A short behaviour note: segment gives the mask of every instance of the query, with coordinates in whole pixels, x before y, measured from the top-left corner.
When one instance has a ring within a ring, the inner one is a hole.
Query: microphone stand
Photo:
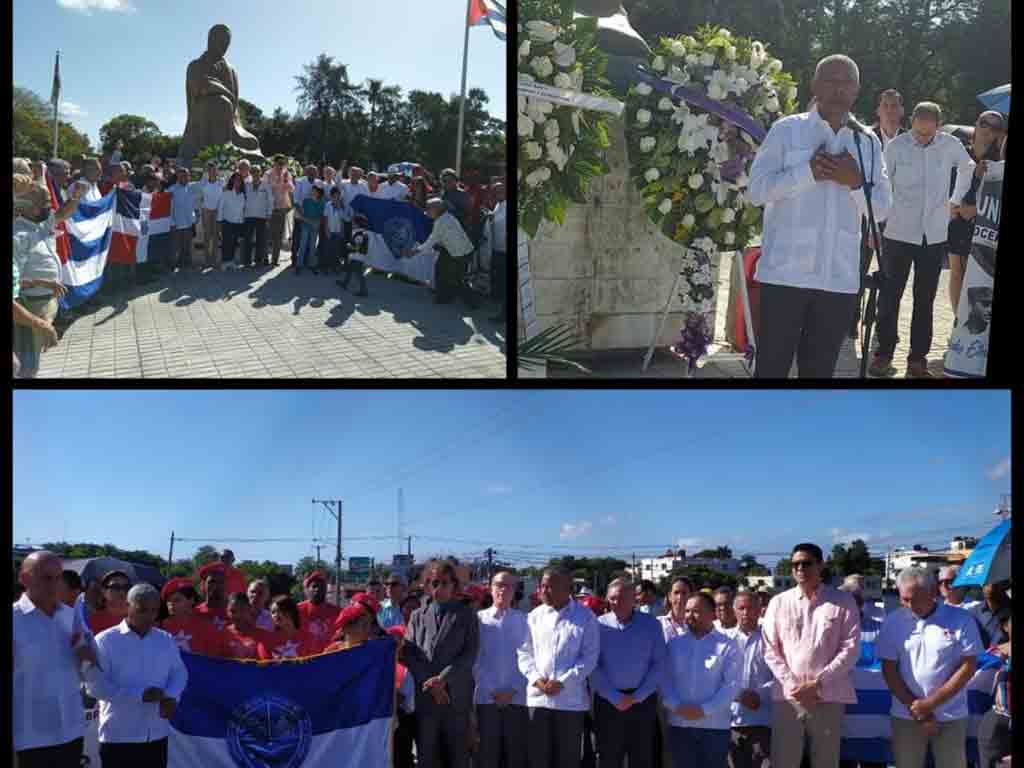
[[[870,259],[866,260],[861,276],[862,285],[868,289],[867,302],[863,317],[864,329],[860,367],[860,378],[867,378],[867,364],[873,327],[877,316],[877,303],[878,293],[884,281],[884,277],[881,269],[882,245],[873,211],[872,199],[873,181],[865,176],[863,186],[866,200],[870,235],[874,242],[880,269],[868,276],[870,268]],[[862,128],[852,125],[855,144],[862,173],[865,167],[862,154],[861,141]]]

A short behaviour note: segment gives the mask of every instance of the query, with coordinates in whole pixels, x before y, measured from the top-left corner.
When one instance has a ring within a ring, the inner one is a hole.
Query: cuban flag
[[[188,683],[173,718],[168,748],[170,768],[254,768],[343,765],[391,766],[390,738],[395,696],[395,642],[391,637],[372,641],[357,648],[294,661],[252,663],[181,653],[188,670]]]
[[[506,41],[506,15],[504,6],[495,0],[470,0],[469,13],[469,26],[476,26],[489,24],[496,36],[502,41]]]
[[[121,264],[143,263],[149,260],[153,245],[159,237],[171,234],[171,194],[167,192],[150,193],[118,189],[118,194],[109,259],[110,263]]]
[[[61,260],[61,282],[69,289],[59,302],[63,311],[82,304],[95,294],[101,285],[111,243],[112,226],[117,204],[117,190],[112,190],[100,199],[92,202],[81,202],[73,215],[65,223],[68,247],[66,255],[60,247],[60,236],[58,236],[58,256]]]

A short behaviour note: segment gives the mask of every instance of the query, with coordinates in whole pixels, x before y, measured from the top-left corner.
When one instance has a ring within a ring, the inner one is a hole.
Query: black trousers
[[[416,722],[416,740],[417,768],[468,768],[469,760],[468,737],[470,712],[452,709],[451,705],[434,707],[429,711],[422,711],[417,701]]]
[[[601,696],[595,696],[594,707],[595,731],[597,739],[600,768],[623,768],[623,762],[627,755],[629,768],[652,768],[654,759],[653,749],[657,717],[657,695],[652,695],[622,713]]]
[[[529,725],[527,707],[518,705],[508,705],[500,708],[495,704],[478,704],[476,710],[480,741],[480,746],[475,761],[476,768],[527,768],[527,756],[525,746],[528,741],[528,731]]]
[[[500,302],[503,313],[507,310],[507,288],[508,276],[507,255],[504,251],[492,251],[491,276],[491,296]]]
[[[252,264],[252,245],[255,223],[255,218],[246,218],[239,227],[239,232],[242,239],[241,254],[239,264],[241,266],[247,266]]]
[[[438,248],[439,255],[436,264],[435,275],[436,289],[436,302],[441,303],[447,303],[456,298],[461,298],[470,308],[475,308],[478,302],[472,290],[466,280],[466,268],[464,260],[452,257],[444,248]]]
[[[414,713],[400,712],[394,737],[393,768],[412,768],[415,764],[413,756],[413,746],[416,728],[416,717]]]
[[[267,239],[268,231],[266,218],[248,217],[242,226],[242,236],[243,240],[242,251],[242,263],[250,266],[253,262],[264,263],[267,258]],[[253,253],[253,247],[255,247],[255,257]]]
[[[240,224],[224,221],[222,224],[222,262],[228,262],[233,261],[238,238],[243,235],[244,224]]]
[[[527,745],[529,768],[580,768],[584,711],[566,711],[535,707],[529,707],[530,738]]]
[[[1010,719],[991,709],[984,716],[979,724],[977,733],[980,768],[994,768],[1000,759],[1012,753],[1012,733],[1010,729]]]
[[[360,282],[360,286],[359,290],[362,294],[367,292],[367,284],[365,274],[366,266],[364,262],[351,258],[346,263],[345,277],[342,282],[342,287],[347,287],[350,280],[353,275],[357,276]]]
[[[842,343],[848,332],[857,299],[856,295],[762,283],[760,289],[760,316],[756,355],[755,378],[787,378],[795,354],[800,378],[832,378]]]
[[[83,752],[83,738],[79,738],[64,744],[46,747],[17,751],[18,768],[80,768],[80,762]]]
[[[137,743],[100,743],[100,755],[102,768],[140,768],[144,766],[148,768],[166,768],[168,763],[168,738],[156,741]]]
[[[885,238],[881,265],[885,280],[880,293],[878,315],[879,354],[891,358],[899,341],[897,328],[900,304],[912,266],[914,270],[913,303],[909,361],[924,361],[930,349],[933,335],[933,311],[946,243],[915,245]]]

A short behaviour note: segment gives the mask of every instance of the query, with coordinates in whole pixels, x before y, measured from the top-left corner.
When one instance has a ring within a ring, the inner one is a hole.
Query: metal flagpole
[[[463,66],[462,70],[461,93],[458,124],[457,137],[456,159],[455,168],[457,176],[461,177],[461,164],[464,124],[468,52],[468,40],[470,15],[473,0],[467,0],[467,6],[464,37]]]
[[[54,127],[53,158],[58,158],[58,137],[59,115],[60,86],[59,67],[59,50],[57,50],[53,86],[51,97],[54,109]]]

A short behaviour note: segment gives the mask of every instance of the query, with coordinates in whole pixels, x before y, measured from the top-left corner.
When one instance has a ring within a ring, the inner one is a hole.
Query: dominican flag
[[[109,259],[113,264],[130,264],[148,262],[155,243],[163,236],[169,239],[171,231],[171,194],[167,192],[149,193],[119,189],[116,210],[112,225],[113,231]]]
[[[56,109],[59,105],[61,88],[61,84],[59,68],[59,50],[56,54],[54,75],[51,96],[51,102]]]
[[[81,202],[73,215],[64,224],[67,235],[67,255],[62,252],[58,235],[58,255],[61,260],[61,282],[69,289],[59,302],[63,310],[73,308],[83,303],[95,294],[101,284],[111,245],[112,225],[117,206],[117,190],[113,190],[94,202]]]
[[[469,26],[490,25],[495,35],[502,41],[506,41],[506,15],[504,6],[495,0],[470,0],[469,9]]]
[[[347,651],[334,652],[304,660],[252,663],[181,653],[188,670],[188,683],[173,718],[168,748],[170,768],[261,768],[272,766],[391,766],[390,738],[395,696],[395,641],[386,637]]]

